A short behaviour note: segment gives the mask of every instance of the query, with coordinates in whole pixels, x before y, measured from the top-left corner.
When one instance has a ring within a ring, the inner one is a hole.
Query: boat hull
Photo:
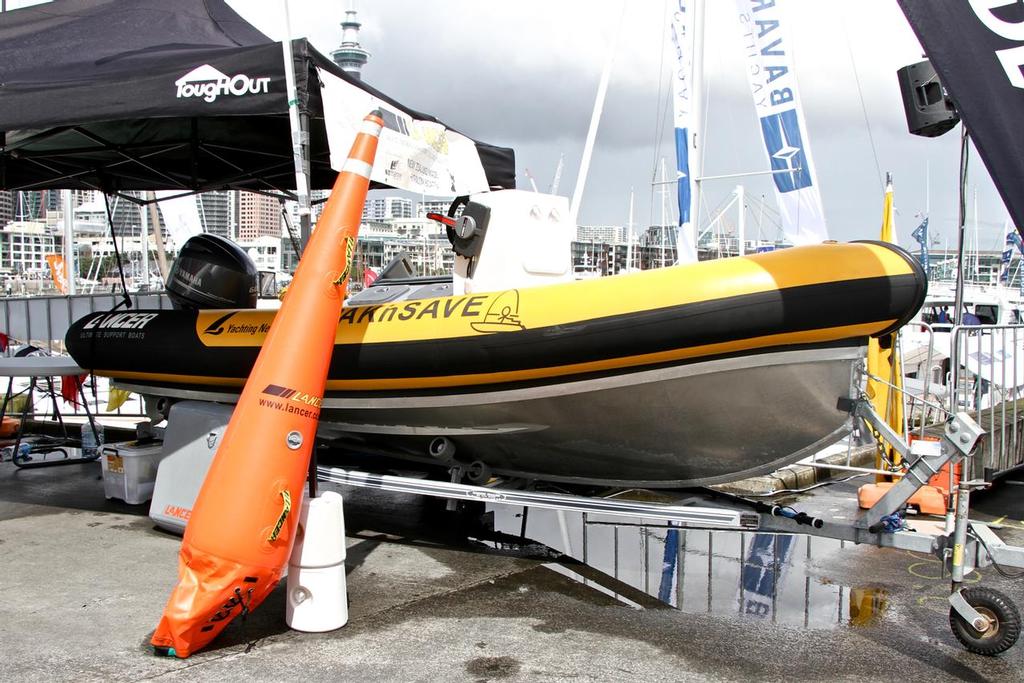
[[[448,437],[460,462],[482,462],[496,472],[560,481],[675,486],[721,482],[772,469],[840,437],[849,416],[836,408],[840,399],[852,396],[852,369],[870,336],[883,334],[907,322],[923,302],[927,282],[915,260],[900,249],[880,244],[830,244],[574,283],[451,297],[417,299],[343,309],[324,396],[294,396],[287,387],[267,387],[262,398],[286,409],[322,411],[321,433],[358,450],[426,458],[431,439]],[[233,401],[257,354],[273,313],[261,311],[145,311],[113,315],[95,314],[75,323],[66,340],[77,363],[148,395]]]
[[[853,395],[854,365],[864,358],[864,347],[858,344],[752,354],[553,385],[495,391],[368,399],[325,396],[323,403],[319,436],[351,451],[431,461],[431,443],[441,436],[452,443],[454,458],[463,463],[479,461],[498,474],[576,483],[673,487],[715,484],[764,473],[797,460],[841,438],[850,431],[850,416],[838,407],[839,400]],[[234,393],[208,389],[157,387],[123,381],[120,386],[151,396],[233,402]]]

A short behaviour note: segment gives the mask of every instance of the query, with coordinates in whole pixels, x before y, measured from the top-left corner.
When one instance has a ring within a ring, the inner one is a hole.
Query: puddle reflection
[[[885,590],[862,587],[850,587],[830,582],[812,569],[814,562],[843,551],[848,543],[832,539],[748,532],[691,530],[668,527],[662,522],[645,525],[617,525],[611,517],[530,509],[524,522],[523,509],[504,505],[491,506],[497,531],[539,542],[578,560],[608,576],[684,612],[729,615],[806,628],[829,628],[847,624],[857,626],[869,624],[886,609],[888,600]],[[598,590],[611,594],[606,587]],[[570,577],[572,572],[560,571]]]

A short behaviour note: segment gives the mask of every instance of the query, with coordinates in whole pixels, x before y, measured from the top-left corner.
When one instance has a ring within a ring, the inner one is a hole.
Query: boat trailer
[[[974,569],[990,566],[1024,568],[1024,547],[1006,545],[988,525],[969,519],[970,492],[990,485],[983,480],[959,481],[954,513],[939,521],[915,519],[911,529],[901,515],[911,497],[946,465],[967,464],[986,433],[966,412],[949,416],[939,442],[918,440],[908,443],[879,416],[863,396],[846,405],[854,419],[863,419],[899,453],[905,466],[898,481],[870,507],[852,518],[835,515],[827,505],[815,510],[813,499],[804,510],[796,511],[789,505],[776,505],[710,490],[696,494],[688,490],[684,505],[626,499],[627,490],[597,497],[531,490],[521,481],[493,479],[482,485],[461,483],[465,474],[459,466],[451,468],[452,481],[444,481],[371,473],[335,467],[317,467],[317,479],[336,484],[435,497],[458,501],[520,506],[607,516],[622,523],[661,522],[685,529],[753,531],[778,534],[802,534],[929,554],[938,558],[951,576],[950,624],[956,638],[972,653],[994,656],[1015,645],[1021,630],[1019,610],[1008,596],[990,588],[964,586],[964,577]],[[439,450],[449,449],[451,444],[441,444]],[[961,471],[974,471],[967,465]]]

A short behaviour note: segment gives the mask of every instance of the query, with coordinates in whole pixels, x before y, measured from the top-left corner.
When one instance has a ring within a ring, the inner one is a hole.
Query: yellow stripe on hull
[[[476,335],[570,325],[583,321],[610,317],[809,285],[912,274],[912,269],[903,257],[886,247],[870,243],[825,244],[743,257],[719,260],[564,284],[442,298],[416,300],[344,309],[336,335],[335,344],[382,343],[459,338]],[[203,345],[210,347],[260,347],[266,335],[273,311],[238,311],[222,323],[227,311],[200,311],[196,321],[196,333]],[[883,330],[882,326],[863,335]]]
[[[326,387],[327,391],[375,391],[442,388],[540,380],[596,372],[611,371],[675,361],[683,361],[773,347],[819,343],[849,338],[865,337],[878,327],[877,323],[866,324],[753,338],[736,341],[612,359],[602,361],[517,371],[434,377],[413,377],[364,380],[328,380]],[[245,380],[240,378],[168,374],[96,369],[96,374],[116,379],[231,387],[241,386]]]

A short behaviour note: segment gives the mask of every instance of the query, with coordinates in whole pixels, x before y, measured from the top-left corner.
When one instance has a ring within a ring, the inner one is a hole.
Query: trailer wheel
[[[983,633],[978,631],[951,607],[950,614],[950,623],[953,633],[968,651],[981,655],[992,656],[1002,653],[1013,646],[1019,638],[1021,627],[1021,618],[1018,610],[1012,601],[1004,594],[996,590],[983,587],[970,587],[962,590],[961,594],[968,603],[992,622],[992,626]]]

